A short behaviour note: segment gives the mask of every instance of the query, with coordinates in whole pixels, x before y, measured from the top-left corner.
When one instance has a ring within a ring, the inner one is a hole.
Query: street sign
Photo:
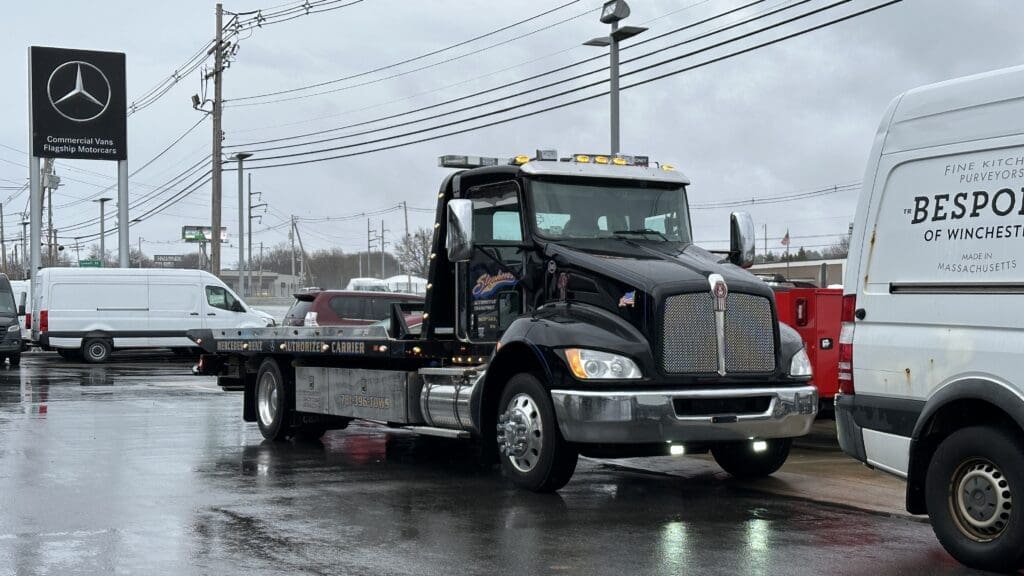
[[[100,259],[86,259],[84,260],[79,260],[78,263],[79,268],[101,268],[103,264]]]
[[[32,156],[46,158],[69,158],[99,160],[126,160],[126,120],[125,57],[123,53],[104,52],[32,46],[29,53]]]
[[[184,255],[176,254],[171,255],[153,255],[153,262],[155,267],[170,268],[185,268]]]
[[[182,226],[182,238],[185,242],[196,243],[203,243],[212,240],[212,227],[208,226]],[[220,236],[221,242],[226,242],[228,238],[226,227],[222,227]]]

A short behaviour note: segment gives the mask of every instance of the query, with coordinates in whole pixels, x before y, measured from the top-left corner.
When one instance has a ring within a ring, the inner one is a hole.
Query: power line
[[[502,32],[540,18],[579,2],[581,0],[571,0],[566,3],[527,18],[477,36],[427,53],[355,74],[309,85],[283,90],[228,99],[224,102],[246,101],[293,93],[329,85],[362,77],[430,57]],[[547,28],[542,28],[467,54],[463,54],[428,66],[435,66],[465,57],[469,55],[507,43],[538,32]],[[332,92],[337,90],[250,104],[235,104],[235,107],[280,102],[309,97]],[[550,26],[555,26],[597,10],[596,8],[556,23]],[[425,69],[420,68],[392,76],[394,77]]]
[[[360,151],[310,159],[253,166],[248,169],[254,170],[306,164],[369,154],[408,146],[466,133],[515,121],[596,99],[608,95],[608,90],[599,93],[509,117],[436,135]],[[867,14],[902,1],[903,0],[888,0],[888,1],[757,44],[695,64],[642,80],[623,86],[620,90],[626,90],[690,71],[790,39]],[[465,120],[452,122],[431,128],[422,129],[386,138],[376,139],[349,145],[277,156],[260,158],[261,161],[302,156],[306,156],[371,144],[436,130],[475,119],[470,118]],[[656,68],[689,56],[690,54],[668,59],[630,72],[624,75],[630,75]],[[774,24],[768,27],[750,32],[707,48],[709,49],[752,36],[781,24]],[[819,9],[795,18],[800,18],[840,4],[848,3],[852,0],[841,0],[828,7]],[[514,109],[512,106],[505,110],[492,112],[491,115]]]
[[[830,195],[838,193],[859,190],[861,186],[860,182],[840,185],[809,191],[782,195],[754,198],[743,200],[734,200],[690,205],[691,210],[703,210],[745,206],[750,205],[779,203]]]

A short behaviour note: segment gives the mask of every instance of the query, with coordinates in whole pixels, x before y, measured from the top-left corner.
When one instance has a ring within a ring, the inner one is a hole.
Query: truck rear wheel
[[[792,443],[792,438],[783,438],[765,440],[764,450],[755,450],[755,442],[749,441],[724,443],[712,447],[711,452],[715,460],[721,468],[734,477],[747,479],[766,477],[777,471],[785,462],[788,457]]]
[[[112,350],[112,346],[109,340],[102,338],[93,338],[85,341],[82,347],[82,355],[86,362],[91,363],[103,363],[109,360]]]
[[[1024,514],[1020,505],[1014,506],[1013,499],[1015,493],[1024,493],[1024,445],[1019,436],[995,427],[977,426],[957,430],[940,443],[928,466],[925,490],[927,508],[935,534],[946,550],[961,563],[974,568],[999,572],[1016,571],[1024,566]]]
[[[512,377],[503,391],[499,404],[501,412],[497,424],[497,439],[502,470],[516,485],[537,492],[555,491],[566,485],[574,473],[579,452],[563,439],[559,430],[550,396],[538,379],[531,374],[522,373]]]
[[[272,358],[268,358],[263,361],[258,370],[256,381],[256,412],[257,420],[261,433],[267,440],[280,441],[287,439],[290,431],[288,424],[289,416],[289,391],[277,362]]]

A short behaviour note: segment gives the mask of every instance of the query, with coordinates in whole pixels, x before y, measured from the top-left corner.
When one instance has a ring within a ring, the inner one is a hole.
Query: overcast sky
[[[622,149],[673,164],[691,178],[690,203],[695,204],[782,195],[860,182],[874,132],[889,100],[915,86],[1024,62],[1024,47],[1015,31],[1022,8],[1019,0],[906,0],[902,3],[784,42],[628,90],[622,93]],[[232,107],[231,99],[343,78],[435,51],[549,10],[570,0],[498,2],[477,0],[365,0],[350,6],[241,33],[239,48],[224,80],[226,145],[243,144],[372,120],[501,85],[602,53],[580,43],[609,30],[596,18],[600,0],[583,0],[493,36],[398,67],[320,88],[334,93],[254,106]],[[450,153],[510,156],[552,146],[562,153],[608,151],[608,98],[602,98],[481,130],[387,151],[310,164],[253,171],[253,183],[270,209],[255,228],[254,242],[271,246],[287,241],[287,216],[296,214],[307,250],[338,246],[350,252],[366,247],[366,219],[308,221],[382,209],[405,201],[413,208],[432,208],[444,170],[436,167],[436,156]],[[0,187],[26,182],[27,118],[27,47],[33,44],[126,52],[129,102],[163,80],[214,36],[214,2],[194,0],[81,2],[37,0],[7,4],[0,63],[8,78],[0,95]],[[779,238],[789,229],[795,247],[828,245],[846,230],[854,212],[857,189],[807,201],[749,205],[759,235],[767,223],[769,249],[780,250]],[[189,98],[204,89],[198,71],[188,75],[156,103],[129,118],[129,169],[141,166],[201,118]],[[94,235],[97,224],[64,233],[99,210],[91,201],[117,174],[114,163],[57,161],[63,185],[54,197],[56,226],[62,237]],[[210,190],[209,184],[131,230],[133,246],[141,235],[146,254],[180,253],[195,248],[178,241],[182,224],[209,225]],[[751,2],[734,0],[631,0],[632,14],[625,23],[651,28],[624,46]],[[133,202],[209,154],[212,128],[208,119],[161,158],[133,177],[130,192]],[[882,2],[878,0],[857,0],[765,33],[623,79],[623,85],[688,66]],[[811,0],[777,16],[627,64],[624,73],[834,2]],[[732,16],[622,52],[624,61],[796,0],[768,0]],[[712,249],[726,246],[729,208],[693,210],[696,240]],[[435,113],[477,103],[596,68],[607,62],[601,61],[429,112]],[[262,156],[354,144],[442,123],[435,121],[303,148],[257,153],[250,165]],[[14,235],[29,194],[0,188],[9,236]],[[224,220],[234,246],[237,229],[236,173],[224,174]],[[603,71],[573,82],[477,110],[482,113],[608,77]],[[375,230],[383,217],[389,244],[404,231],[401,210],[372,217]],[[482,123],[477,121],[384,143],[354,146],[336,154],[407,141]],[[286,0],[226,2],[232,13],[272,7]],[[431,212],[410,211],[410,228],[432,225]],[[597,87],[547,101],[546,106],[604,90]],[[225,247],[223,264],[234,267],[238,249]],[[327,134],[321,138],[386,126],[387,122]],[[175,193],[167,190],[146,208]],[[409,72],[456,56],[454,61]],[[489,47],[535,30],[524,38]],[[390,121],[417,119],[427,112]]]

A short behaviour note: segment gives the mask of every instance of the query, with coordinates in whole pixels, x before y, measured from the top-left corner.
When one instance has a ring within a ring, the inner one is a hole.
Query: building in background
[[[253,271],[252,276],[253,288],[252,295],[256,297],[275,297],[290,298],[302,288],[300,277],[287,274],[281,274],[274,272],[260,272]],[[221,270],[220,278],[234,291],[239,294],[239,270]]]

